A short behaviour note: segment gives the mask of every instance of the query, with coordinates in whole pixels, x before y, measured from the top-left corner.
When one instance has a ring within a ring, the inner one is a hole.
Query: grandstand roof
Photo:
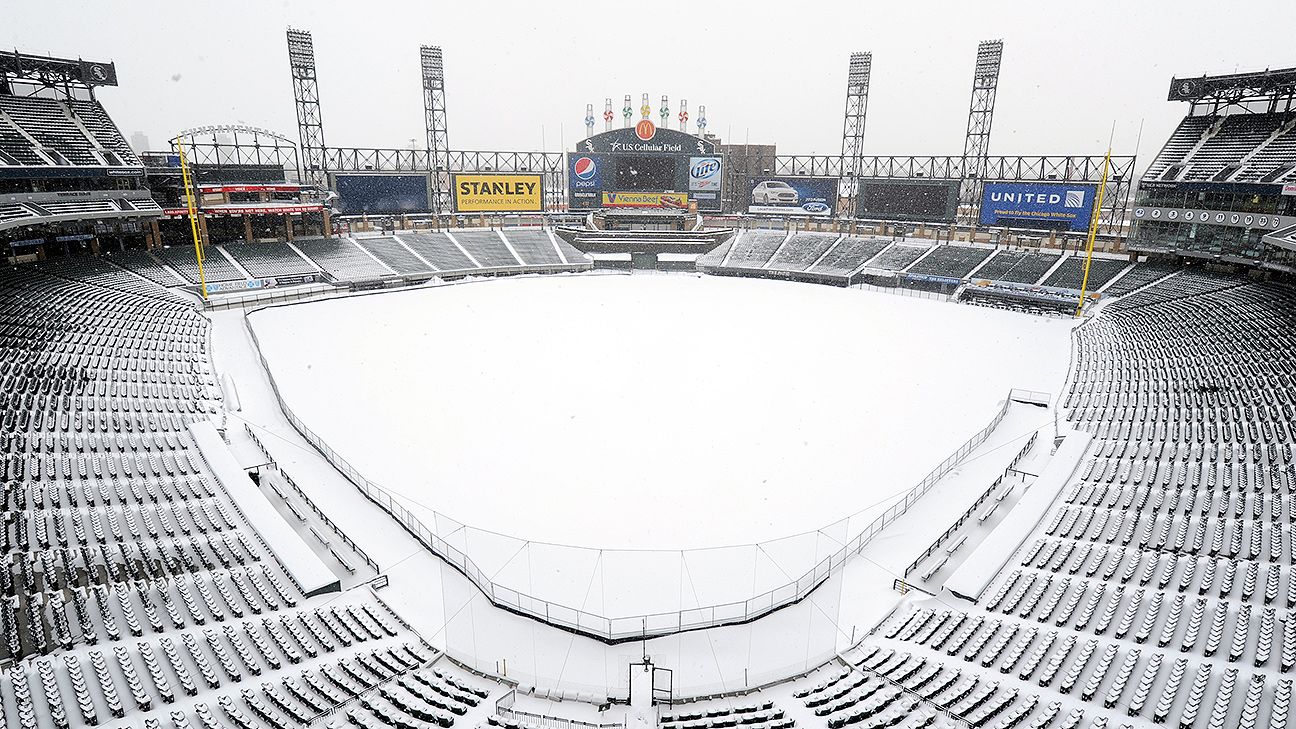
[[[1231,102],[1272,97],[1293,96],[1296,91],[1296,68],[1282,69],[1198,77],[1172,78],[1167,100],[1194,102],[1212,98]]]
[[[88,89],[97,86],[117,86],[116,66],[111,62],[92,61],[25,54],[14,51],[0,51],[0,76],[7,80],[19,80],[52,87],[67,86],[76,86]]]

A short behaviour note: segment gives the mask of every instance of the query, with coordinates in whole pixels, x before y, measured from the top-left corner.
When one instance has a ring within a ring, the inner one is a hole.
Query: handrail
[[[263,443],[253,430],[250,424],[245,422],[244,427],[247,434],[265,457],[271,460],[272,465],[282,478],[294,491],[320,520],[369,566],[376,572],[380,572],[378,564],[357,544],[334,523],[297,484],[294,480],[284,469],[273,462],[273,458]]]
[[[1016,466],[1036,442],[1039,431],[1034,431],[1006,468],[992,483],[989,488],[980,495],[949,528],[938,537],[921,555],[905,568],[902,577],[906,577],[918,568],[919,564],[930,556],[965,523],[969,520],[978,507],[988,499],[995,490],[999,488],[1007,474]]]
[[[512,718],[529,728],[542,729],[624,729],[625,722],[591,722],[564,717],[559,717],[541,713],[536,713],[513,708],[516,701],[516,689],[511,689],[495,701],[495,712],[497,716],[506,719]]]
[[[243,323],[284,416],[298,433],[366,497],[389,514],[424,547],[469,579],[494,606],[610,644],[748,622],[802,600],[831,576],[842,570],[846,562],[922,497],[944,476],[985,440],[1006,415],[1012,399],[1007,397],[988,425],[981,429],[924,477],[898,501],[878,516],[842,547],[785,584],[745,600],[668,612],[625,616],[604,616],[526,594],[494,582],[475,562],[471,556],[428,528],[421,518],[400,504],[393,494],[364,476],[304,423],[287,404],[270,369],[247,315],[269,307],[260,307],[245,314]]]

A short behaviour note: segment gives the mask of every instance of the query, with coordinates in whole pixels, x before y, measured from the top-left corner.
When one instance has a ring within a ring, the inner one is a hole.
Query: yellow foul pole
[[[197,216],[197,209],[192,180],[183,148],[183,144],[177,140],[176,146],[178,151],[182,172],[182,179],[185,191],[187,210],[190,221],[203,299],[207,300],[208,294],[203,267],[203,260],[204,256],[199,224]]]
[[[1111,154],[1110,145],[1105,157],[1103,170],[1091,218],[1087,240],[1086,256],[1081,291],[1075,315],[1079,318],[1082,314],[1087,294],[1087,286],[1092,260],[1093,251],[1109,169]]]

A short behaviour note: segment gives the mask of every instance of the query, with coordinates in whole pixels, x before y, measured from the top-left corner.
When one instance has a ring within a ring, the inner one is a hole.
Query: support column
[[[243,215],[244,234],[246,242],[251,243],[253,239],[253,234],[250,215]]]
[[[330,211],[328,208],[323,208],[321,212],[322,216],[323,236],[327,239],[332,237]]]
[[[291,243],[294,239],[294,220],[291,214],[285,216],[286,238]]]

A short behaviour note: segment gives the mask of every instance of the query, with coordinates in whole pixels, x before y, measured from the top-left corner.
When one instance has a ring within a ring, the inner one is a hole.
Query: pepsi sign
[[[721,186],[721,159],[714,157],[691,157],[689,161],[689,188],[690,192],[713,190],[719,190]]]
[[[592,179],[597,173],[597,164],[592,158],[585,156],[577,159],[573,166],[574,177],[579,180],[586,181]]]
[[[598,207],[600,193],[603,188],[603,173],[608,158],[599,154],[577,154],[568,157],[568,179],[570,200],[574,209]]]

